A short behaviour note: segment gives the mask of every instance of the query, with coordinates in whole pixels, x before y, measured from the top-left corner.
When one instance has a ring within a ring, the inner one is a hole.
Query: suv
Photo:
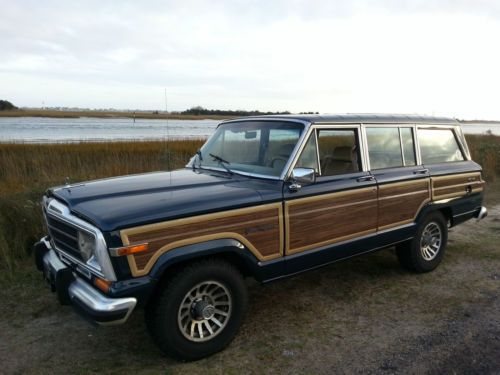
[[[35,245],[36,263],[63,304],[70,304],[88,319],[102,325],[124,323],[134,309],[144,305],[147,326],[154,340],[164,353],[181,360],[195,360],[219,351],[230,343],[243,321],[249,298],[243,277],[252,277],[261,282],[276,280],[337,261],[395,245],[397,256],[402,266],[415,272],[427,272],[436,268],[444,257],[448,228],[473,218],[482,219],[488,211],[482,205],[484,184],[480,166],[471,160],[467,144],[457,121],[443,118],[387,115],[305,115],[252,117],[223,122],[184,169],[99,180],[49,189],[44,197],[43,208],[49,234]]]

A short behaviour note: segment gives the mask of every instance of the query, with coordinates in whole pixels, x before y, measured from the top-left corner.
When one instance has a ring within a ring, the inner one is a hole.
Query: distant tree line
[[[0,111],[10,110],[14,110],[18,108],[15,106],[10,102],[6,100],[0,100]]]
[[[233,116],[247,116],[270,115],[283,115],[290,114],[290,111],[272,112],[264,112],[257,110],[250,111],[242,110],[219,110],[207,109],[200,106],[196,106],[184,111],[180,114],[193,115],[210,115]]]

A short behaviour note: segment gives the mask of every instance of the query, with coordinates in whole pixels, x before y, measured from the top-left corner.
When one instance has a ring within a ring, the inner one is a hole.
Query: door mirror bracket
[[[294,192],[301,189],[303,185],[308,185],[313,184],[316,180],[316,176],[314,168],[294,168],[289,180],[291,183],[289,186],[290,191]]]

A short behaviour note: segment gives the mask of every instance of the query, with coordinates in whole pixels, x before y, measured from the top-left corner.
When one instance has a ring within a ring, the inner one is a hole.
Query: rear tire
[[[440,212],[434,212],[427,215],[420,223],[416,234],[413,239],[397,245],[396,248],[396,253],[399,261],[402,266],[407,269],[419,273],[424,273],[434,270],[441,262],[444,255],[447,242],[448,231],[446,219]]]
[[[149,332],[157,346],[166,354],[178,360],[185,361],[197,360],[215,353],[223,349],[232,341],[243,321],[247,309],[248,299],[248,293],[241,273],[231,264],[221,260],[212,259],[197,262],[184,267],[171,278],[165,282],[157,294],[146,307],[146,322]]]

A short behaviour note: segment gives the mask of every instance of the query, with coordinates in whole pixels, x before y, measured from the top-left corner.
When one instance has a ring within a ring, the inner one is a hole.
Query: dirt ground
[[[433,374],[500,373],[500,199],[496,193],[488,196],[489,217],[480,222],[472,221],[451,229],[446,257],[440,267],[431,273],[420,275],[409,273],[400,268],[392,250],[386,250],[332,265],[277,283],[262,285],[249,281],[251,306],[245,323],[233,343],[221,353],[195,363],[179,363],[162,356],[147,335],[142,312],[136,312],[125,325],[107,328],[94,328],[74,314],[71,308],[58,305],[33,266],[26,265],[14,282],[3,281],[0,297],[0,374],[84,374],[88,373],[195,374],[322,374],[345,373],[388,374],[428,373]]]

